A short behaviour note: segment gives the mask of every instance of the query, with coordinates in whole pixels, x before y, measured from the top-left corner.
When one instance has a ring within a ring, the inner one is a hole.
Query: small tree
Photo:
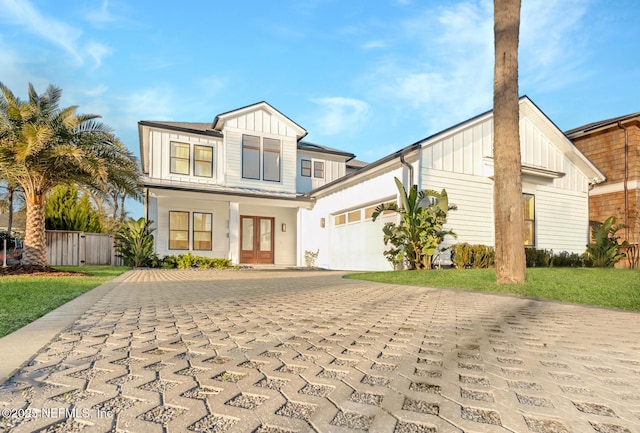
[[[615,234],[626,226],[623,224],[616,224],[617,220],[615,216],[610,216],[602,223],[594,223],[592,226],[592,242],[588,245],[585,253],[593,262],[593,267],[612,267],[626,255],[620,252],[620,248],[626,245],[626,241],[619,244],[620,237]]]
[[[419,269],[431,269],[431,260],[446,235],[456,236],[454,232],[444,229],[448,210],[450,210],[447,193],[444,189],[440,192],[432,190],[423,190],[419,191],[417,185],[413,185],[408,194],[399,178],[395,179],[401,201],[401,208],[395,203],[387,203],[377,206],[372,216],[374,222],[382,212],[389,211],[398,213],[401,218],[400,223],[387,222],[383,228],[385,246],[391,244],[390,248],[385,252],[385,256],[396,267],[405,263],[409,270]]]
[[[149,266],[155,257],[154,248],[154,237],[152,233],[155,229],[151,227],[152,221],[141,218],[137,220],[130,218],[122,224],[122,226],[116,235],[116,249],[124,261],[127,266],[136,267]]]
[[[87,195],[83,193],[81,197],[77,185],[60,185],[55,188],[48,197],[45,206],[45,227],[49,230],[65,230],[101,233],[103,230],[99,213],[94,209]]]

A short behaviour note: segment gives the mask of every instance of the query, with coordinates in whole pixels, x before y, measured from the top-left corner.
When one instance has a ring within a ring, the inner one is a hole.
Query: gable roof
[[[577,138],[581,136],[589,134],[601,129],[606,129],[615,125],[616,127],[618,123],[627,123],[631,121],[640,122],[640,112],[630,114],[594,122],[569,130],[565,131],[565,134],[570,138]]]
[[[211,128],[216,131],[222,131],[225,123],[228,119],[254,111],[261,109],[265,110],[271,114],[275,114],[281,118],[285,123],[295,131],[296,131],[297,139],[300,140],[309,133],[306,130],[288,117],[272,106],[265,101],[260,102],[249,105],[220,114],[215,117],[211,125]]]

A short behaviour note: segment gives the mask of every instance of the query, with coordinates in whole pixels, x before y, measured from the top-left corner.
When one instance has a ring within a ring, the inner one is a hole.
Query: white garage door
[[[387,213],[382,215],[374,222],[371,217],[376,205],[333,215],[331,219],[330,257],[329,264],[331,269],[354,270],[371,270],[376,271],[391,270],[392,266],[383,253],[386,249],[383,240],[383,234],[382,229],[385,223],[391,221],[397,221],[396,213]]]

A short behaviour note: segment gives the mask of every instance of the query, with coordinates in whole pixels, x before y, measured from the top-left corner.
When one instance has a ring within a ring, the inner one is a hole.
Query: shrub
[[[129,218],[121,227],[116,234],[115,239],[116,241],[115,246],[119,256],[122,257],[126,265],[134,267],[150,266],[156,257],[154,251],[154,238],[152,233],[155,229],[151,228],[151,221],[143,218],[136,220]]]
[[[619,249],[627,243],[619,243],[620,236],[615,234],[626,226],[622,224],[615,225],[617,220],[615,216],[609,216],[603,223],[592,223],[592,242],[587,247],[586,253],[589,259],[591,259],[594,267],[612,267],[621,259],[626,256]]]
[[[191,252],[175,256],[166,256],[157,264],[165,269],[188,269],[192,268],[209,269],[211,268],[216,269],[225,269],[234,267],[230,259],[224,258],[211,258],[203,256],[195,256]]]
[[[495,262],[495,248],[491,246],[481,245],[472,245],[472,252],[473,257],[472,268],[488,268],[494,266]]]
[[[525,248],[526,266],[529,267],[549,267],[551,263],[552,252],[546,250],[527,247]]]
[[[471,266],[472,256],[472,246],[467,243],[458,243],[452,247],[452,261],[457,269],[464,269]]]
[[[319,249],[314,252],[313,252],[309,250],[305,250],[304,257],[305,263],[308,268],[312,268],[315,267],[315,263],[319,254]]]
[[[563,251],[551,257],[551,266],[556,267],[581,267],[585,265],[582,258],[579,254],[575,253],[570,253],[566,251]]]

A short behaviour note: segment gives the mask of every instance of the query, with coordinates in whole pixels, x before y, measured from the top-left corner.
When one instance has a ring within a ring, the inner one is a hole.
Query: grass
[[[386,283],[464,289],[485,292],[508,294],[620,309],[635,311],[640,311],[640,271],[624,269],[580,268],[529,268],[527,272],[526,283],[517,285],[500,285],[496,283],[495,271],[490,269],[442,270],[418,271],[373,272],[350,274],[344,277]]]
[[[82,272],[86,276],[63,276],[47,277],[25,276],[0,276],[0,338],[28,324],[65,303],[98,286],[107,281],[113,279],[130,268],[119,266],[101,266],[65,267],[56,267],[56,269],[73,272]]]

